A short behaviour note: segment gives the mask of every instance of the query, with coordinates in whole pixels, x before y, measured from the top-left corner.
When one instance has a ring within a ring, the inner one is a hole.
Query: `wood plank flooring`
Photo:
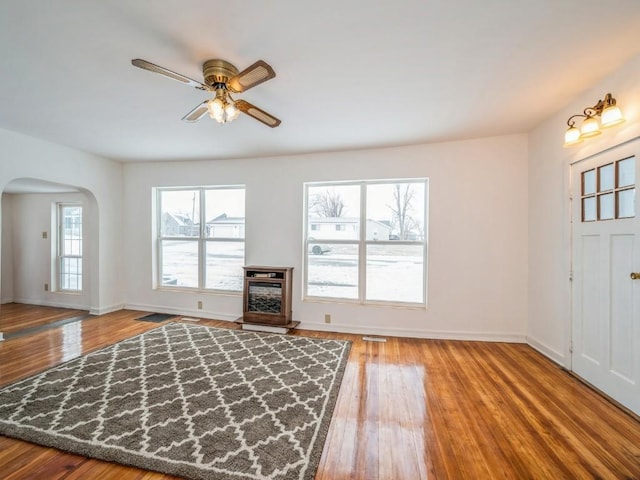
[[[386,343],[364,342],[361,336],[296,330],[296,335],[352,340],[353,346],[316,478],[320,480],[360,479],[640,479],[640,422],[614,405],[528,346],[516,344],[389,338]],[[120,311],[0,342],[0,387],[58,363],[156,327],[155,323],[135,321],[141,312]],[[4,479],[168,479],[173,477],[82,457],[0,436],[0,476]],[[199,324],[228,328],[238,328],[233,322],[203,321]],[[6,318],[0,315],[0,330]]]
[[[78,310],[73,310],[54,307],[9,303],[0,305],[0,331],[6,335],[22,330],[39,327],[72,317],[88,315],[88,311]]]

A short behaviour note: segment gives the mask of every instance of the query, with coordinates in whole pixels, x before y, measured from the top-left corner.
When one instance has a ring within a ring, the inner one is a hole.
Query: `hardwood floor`
[[[515,344],[388,338],[386,343],[364,342],[361,336],[297,330],[296,335],[352,340],[352,349],[316,478],[324,480],[353,479],[640,479],[640,422],[577,380],[528,346]],[[61,362],[156,327],[155,323],[133,321],[141,312],[120,311],[0,342],[0,387]],[[173,477],[82,457],[0,436],[0,476],[4,479],[168,479]],[[238,328],[234,323],[202,320],[201,324],[227,328]]]
[[[0,331],[6,335],[14,333],[21,330],[33,329],[65,319],[84,316],[89,313],[85,311],[43,306],[9,303],[0,305]]]

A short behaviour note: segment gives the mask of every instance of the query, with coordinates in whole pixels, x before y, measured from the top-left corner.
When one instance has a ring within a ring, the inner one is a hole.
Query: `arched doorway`
[[[98,304],[98,207],[94,194],[81,187],[60,184],[33,178],[19,178],[11,181],[5,186],[0,199],[1,212],[0,271],[0,299],[3,304],[11,302],[87,310]],[[80,205],[81,213],[82,239],[81,260],[81,288],[72,291],[64,288],[64,284],[60,281],[59,246],[60,231],[58,227],[59,217],[59,205]]]

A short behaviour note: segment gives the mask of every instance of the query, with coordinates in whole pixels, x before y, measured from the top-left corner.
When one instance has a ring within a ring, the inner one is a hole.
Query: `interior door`
[[[638,166],[637,161],[640,156],[640,139],[615,148],[572,165],[572,269],[573,275],[572,298],[572,368],[574,372],[596,387],[634,412],[640,415],[640,210],[636,190]]]

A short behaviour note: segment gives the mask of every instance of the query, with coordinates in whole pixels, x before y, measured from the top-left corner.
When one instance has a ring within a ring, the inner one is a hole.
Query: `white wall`
[[[0,285],[2,285],[0,301],[0,304],[9,303],[14,301],[13,279],[13,238],[12,231],[8,226],[12,224],[13,220],[12,209],[13,204],[12,200],[14,196],[8,195],[2,198],[1,212],[2,226],[0,261],[1,270]]]
[[[575,101],[543,123],[529,134],[529,157],[528,176],[529,202],[529,258],[528,325],[527,330],[528,342],[561,364],[570,367],[570,362],[571,288],[569,280],[571,259],[570,230],[569,176],[571,163],[616,145],[640,135],[640,55],[583,94]],[[586,141],[575,147],[563,148],[563,138],[567,119],[574,114],[581,113],[584,108],[594,104],[608,92],[613,94],[627,119],[623,125],[607,130],[600,136]]]
[[[527,295],[527,140],[525,135],[509,136],[420,146],[258,159],[177,163],[139,163],[124,165],[125,204],[129,207],[124,210],[126,302],[132,308],[189,314],[231,320],[242,315],[241,297],[169,292],[152,289],[152,270],[151,191],[152,187],[171,186],[245,184],[247,189],[246,264],[294,266],[294,319],[303,321],[303,328],[325,329],[324,313],[332,314],[331,330],[365,332],[425,337],[524,340],[526,331]],[[350,304],[301,302],[303,182],[315,181],[422,177],[430,178],[428,310],[364,306]],[[198,299],[205,305],[202,313],[195,309]]]
[[[93,252],[97,267],[91,271],[91,313],[101,313],[121,308],[123,304],[121,257],[122,186],[122,165],[116,162],[69,148],[5,130],[0,130],[0,192],[12,180],[22,178],[32,178],[76,187],[86,192],[87,198],[95,203],[93,212],[97,212],[89,221],[90,230],[97,232],[98,238],[89,241],[94,241],[97,251]],[[0,297],[4,299],[4,287],[0,282]],[[4,254],[0,260],[5,261]]]
[[[80,193],[74,194],[3,194],[3,205],[6,201],[11,207],[9,221],[3,217],[3,232],[9,232],[10,243],[13,247],[9,261],[12,266],[6,267],[12,271],[12,276],[8,278],[13,292],[13,302],[90,310],[92,268],[95,264],[92,260],[92,233],[87,224],[92,215],[92,204],[85,194]],[[53,206],[58,202],[79,203],[83,204],[83,218],[85,238],[83,244],[83,291],[78,293],[64,293],[54,290],[52,277],[56,272],[51,260],[55,243],[56,230],[52,224]],[[44,283],[49,284],[49,291],[44,290]],[[43,238],[42,232],[47,232],[47,239]],[[6,266],[3,261],[3,273]]]

